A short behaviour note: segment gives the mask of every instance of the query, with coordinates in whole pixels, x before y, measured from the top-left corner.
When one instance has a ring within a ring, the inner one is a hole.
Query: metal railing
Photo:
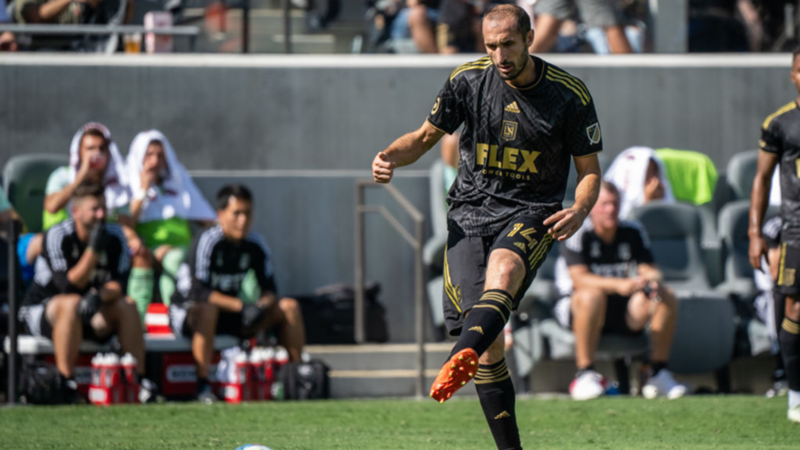
[[[8,31],[16,34],[39,35],[107,35],[133,33],[152,33],[158,35],[184,36],[189,38],[192,51],[196,51],[196,40],[200,33],[200,28],[196,26],[176,26],[170,27],[148,28],[137,25],[70,25],[48,24],[0,24],[0,33]]]
[[[7,382],[7,405],[13,405],[16,403],[17,391],[17,358],[18,360],[17,341],[18,332],[17,325],[17,272],[16,268],[17,264],[17,253],[16,251],[17,239],[20,227],[19,223],[14,220],[8,220],[8,235],[7,237],[8,247],[8,335],[10,339],[7,366],[8,371]]]
[[[366,342],[365,303],[365,293],[364,289],[365,275],[365,227],[364,218],[367,213],[378,213],[386,219],[392,226],[415,251],[415,299],[414,303],[415,313],[415,342],[417,349],[417,376],[415,388],[415,392],[418,399],[423,396],[425,382],[425,364],[424,331],[426,306],[425,300],[423,250],[424,244],[424,216],[415,206],[392,185],[386,184],[378,184],[372,181],[358,181],[356,187],[355,235],[355,341],[360,344]],[[414,232],[413,236],[384,206],[365,205],[365,192],[367,188],[384,188],[414,221]]]

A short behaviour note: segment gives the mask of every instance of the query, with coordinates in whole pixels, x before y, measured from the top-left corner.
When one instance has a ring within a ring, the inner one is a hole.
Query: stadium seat
[[[741,200],[750,198],[752,186],[756,171],[758,155],[758,150],[751,150],[738,153],[729,160],[726,171],[729,186],[732,192],[733,200]]]
[[[649,236],[655,260],[662,272],[666,283],[678,293],[685,291],[694,292],[711,290],[701,246],[702,227],[699,207],[683,203],[652,202],[635,209],[631,212],[631,219],[641,222]]]
[[[726,295],[715,293],[704,293],[702,294],[683,294],[678,297],[678,316],[677,327],[668,364],[673,372],[681,374],[694,374],[711,372],[724,367],[730,362],[733,355],[735,338],[735,307]]]
[[[39,232],[42,228],[42,215],[46,184],[51,173],[57,168],[68,164],[68,155],[40,154],[29,154],[11,157],[6,164],[3,172],[4,188],[9,200],[25,223],[29,232]]]

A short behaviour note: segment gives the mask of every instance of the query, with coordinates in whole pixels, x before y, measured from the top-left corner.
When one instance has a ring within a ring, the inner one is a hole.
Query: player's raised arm
[[[445,133],[435,128],[426,121],[419,129],[401,136],[391,144],[388,148],[377,154],[373,161],[372,166],[373,176],[376,182],[381,183],[390,183],[395,168],[409,165],[415,162],[436,144]]]
[[[573,235],[581,226],[596,202],[599,194],[601,177],[601,171],[597,154],[592,154],[573,158],[578,177],[578,182],[575,194],[575,203],[569,208],[557,212],[544,221],[545,225],[551,226],[548,231],[559,241],[564,241]]]
[[[749,214],[749,220],[748,235],[750,239],[749,252],[749,259],[752,267],[757,270],[761,270],[761,256],[766,256],[768,248],[767,244],[762,235],[762,229],[763,219],[767,208],[772,178],[775,168],[778,163],[779,159],[778,155],[767,151],[761,150],[758,155],[757,164],[757,170],[754,179],[751,194],[751,202]]]

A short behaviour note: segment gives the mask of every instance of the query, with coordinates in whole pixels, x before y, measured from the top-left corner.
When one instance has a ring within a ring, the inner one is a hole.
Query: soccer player
[[[456,68],[446,81],[425,123],[417,130],[402,136],[374,158],[372,168],[375,181],[388,184],[396,168],[414,163],[444,135],[453,133],[464,123],[460,144],[461,156],[457,178],[448,195],[448,241],[444,264],[444,311],[449,332],[460,337],[431,388],[431,397],[442,403],[474,377],[479,398],[498,449],[521,449],[515,414],[515,393],[505,362],[502,330],[531,282],[555,239],[565,240],[578,230],[597,199],[601,174],[596,153],[602,150],[600,130],[592,98],[581,80],[527,52],[534,36],[527,12],[514,5],[500,5],[486,12],[482,26],[488,56]],[[561,209],[572,156],[578,173],[576,200],[571,208]]]
[[[564,296],[556,305],[556,314],[562,325],[574,331],[577,371],[575,378],[570,387],[570,395],[577,400],[586,400],[598,397],[605,393],[605,380],[594,368],[594,356],[602,332],[626,335],[639,334],[650,322],[650,333],[652,346],[649,364],[649,377],[641,392],[646,398],[665,397],[672,399],[682,397],[686,392],[686,387],[677,383],[666,368],[676,324],[677,303],[673,291],[662,284],[662,275],[655,264],[646,233],[637,222],[619,220],[620,193],[612,182],[604,181],[596,204],[590,213],[591,223],[586,225],[560,247],[561,257],[557,263],[556,283]],[[630,277],[630,271],[635,268],[638,276]]]
[[[261,236],[251,231],[253,206],[251,192],[242,185],[229,185],[222,188],[217,195],[217,214],[219,225],[212,227],[195,238],[189,251],[187,262],[180,266],[176,290],[172,296],[169,312],[171,325],[175,334],[192,338],[192,350],[197,366],[197,400],[208,404],[217,401],[207,380],[213,355],[215,334],[229,334],[244,338],[252,337],[259,331],[274,327],[278,333],[278,340],[288,350],[291,361],[300,362],[305,339],[302,317],[298,302],[294,299],[277,297],[270,252]],[[255,273],[261,296],[254,302],[245,302],[244,284],[251,270]]]
[[[43,252],[36,262],[34,283],[28,292],[19,313],[20,320],[24,322],[30,334],[50,338],[53,342],[56,366],[63,379],[64,396],[67,403],[80,402],[74,371],[83,338],[105,343],[116,333],[123,351],[131,353],[137,360],[137,372],[141,379],[139,400],[144,403],[155,399],[155,385],[143,377],[145,372],[145,351],[142,327],[134,301],[124,295],[131,262],[125,238],[119,224],[105,223],[106,203],[103,186],[99,184],[80,184],[71,194],[71,217],[49,229],[44,236]]]
[[[800,110],[798,106],[799,97],[768,116],[763,123],[756,173],[752,187],[748,234],[750,238],[749,254],[750,262],[754,269],[761,270],[762,258],[768,255],[768,245],[762,234],[762,224],[768,202],[774,168],[780,163],[780,180],[782,196],[780,215],[784,223],[780,238],[781,250],[776,287],[777,292],[785,295],[785,314],[779,333],[779,341],[789,388],[788,420],[800,423],[800,279],[795,274],[800,267]],[[793,52],[793,60],[790,78],[800,94],[800,47]]]

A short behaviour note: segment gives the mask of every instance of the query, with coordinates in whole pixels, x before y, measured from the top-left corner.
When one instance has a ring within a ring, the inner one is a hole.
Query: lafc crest
[[[507,121],[503,121],[502,128],[502,138],[506,141],[513,141],[516,137],[518,126],[518,122],[509,121],[505,120]]]

